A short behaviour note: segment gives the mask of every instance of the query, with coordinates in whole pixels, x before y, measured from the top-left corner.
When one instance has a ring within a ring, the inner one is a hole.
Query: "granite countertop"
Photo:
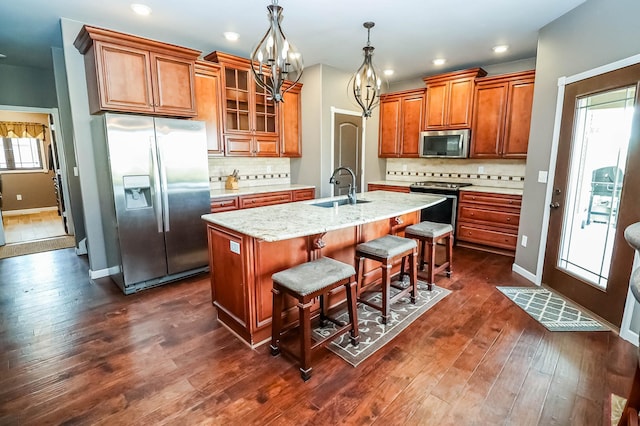
[[[325,201],[346,200],[346,196],[333,197],[240,210],[203,215],[201,219],[256,238],[270,242],[317,234],[386,219],[425,208],[443,201],[444,197],[416,193],[410,194],[382,191],[374,191],[358,194],[357,199],[370,202],[354,205],[344,205],[326,208],[315,206],[311,204]]]
[[[316,187],[312,185],[290,184],[281,184],[279,185],[267,185],[261,186],[245,187],[233,190],[226,189],[216,190],[210,190],[210,198],[219,198],[264,193],[295,190],[314,188]]]

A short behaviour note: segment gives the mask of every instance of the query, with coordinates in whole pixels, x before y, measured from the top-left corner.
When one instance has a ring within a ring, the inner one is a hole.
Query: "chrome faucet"
[[[356,204],[356,178],[354,172],[348,167],[339,167],[334,170],[330,179],[328,183],[338,185],[341,183],[336,179],[336,175],[342,170],[347,171],[351,176],[351,182],[349,185],[349,191],[347,196],[350,204]]]

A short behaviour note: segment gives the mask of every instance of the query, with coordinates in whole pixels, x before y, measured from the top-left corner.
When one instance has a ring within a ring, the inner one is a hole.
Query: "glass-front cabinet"
[[[277,108],[264,89],[256,84],[253,78],[251,70],[251,62],[247,59],[215,51],[205,57],[206,60],[220,63],[224,69],[223,78],[223,135],[225,143],[225,155],[230,156],[279,156],[279,142]]]

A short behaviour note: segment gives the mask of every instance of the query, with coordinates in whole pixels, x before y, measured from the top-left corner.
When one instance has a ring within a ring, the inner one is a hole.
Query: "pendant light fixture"
[[[253,74],[257,84],[267,90],[275,102],[283,101],[283,93],[293,86],[292,85],[282,92],[282,87],[285,79],[295,83],[300,79],[303,71],[303,65],[302,56],[286,38],[280,26],[282,18],[282,7],[278,6],[278,0],[272,0],[272,4],[267,7],[270,26],[251,56]]]
[[[380,74],[375,68],[372,62],[374,47],[370,45],[370,29],[376,24],[373,22],[366,22],[362,25],[367,29],[367,45],[363,48],[364,54],[364,62],[352,77],[351,81],[352,91],[356,101],[363,110],[363,117],[367,118],[370,117],[374,108],[379,105],[381,84]]]

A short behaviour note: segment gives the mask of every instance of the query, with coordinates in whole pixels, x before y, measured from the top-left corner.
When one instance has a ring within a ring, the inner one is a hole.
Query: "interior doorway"
[[[332,108],[332,121],[333,125],[332,144],[332,170],[336,170],[339,167],[348,167],[354,172],[356,179],[356,191],[361,193],[364,189],[364,122],[361,113],[351,111]],[[345,179],[341,179],[339,184],[334,185],[333,195],[346,195],[351,181],[349,176]]]
[[[640,63],[574,82],[565,86],[549,224],[549,234],[544,262],[543,282],[616,326],[620,326],[634,256],[623,237],[625,227],[640,219],[640,208],[637,201],[637,189],[640,185],[640,171],[634,166],[640,162],[640,116],[638,109],[640,94]]]
[[[73,235],[73,224],[66,205],[65,188],[60,158],[61,154],[58,145],[56,127],[57,118],[55,109],[0,106],[0,144],[2,148],[0,155],[0,189],[2,203],[0,207],[2,222],[0,226],[6,245],[41,243],[46,240]],[[66,238],[65,243],[74,246],[73,238]],[[50,245],[39,244],[45,248]],[[21,248],[21,252],[30,252]]]

